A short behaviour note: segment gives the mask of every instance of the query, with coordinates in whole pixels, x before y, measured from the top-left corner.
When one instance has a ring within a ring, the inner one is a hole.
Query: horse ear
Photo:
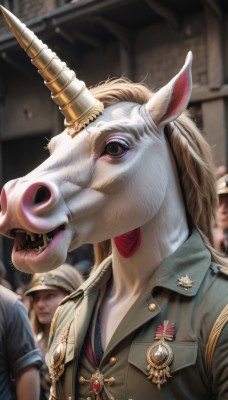
[[[175,119],[183,112],[187,105],[191,94],[192,82],[191,68],[192,62],[192,52],[188,52],[184,65],[178,74],[166,85],[153,95],[146,105],[147,109],[151,114],[154,121],[160,130],[164,125],[171,121]]]

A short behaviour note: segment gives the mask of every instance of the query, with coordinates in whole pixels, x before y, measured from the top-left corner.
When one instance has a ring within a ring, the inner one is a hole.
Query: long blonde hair
[[[185,111],[174,121],[166,125],[165,129],[165,133],[175,157],[184,199],[189,225],[198,230],[206,246],[211,253],[212,260],[223,265],[228,265],[226,259],[214,248],[213,231],[213,227],[216,217],[216,211],[218,204],[218,198],[216,190],[215,170],[210,147],[193,121]],[[154,95],[145,85],[133,83],[123,78],[109,80],[91,89],[95,97],[104,103],[105,108],[122,101],[127,101],[144,104]],[[94,244],[95,260],[95,269],[111,252],[111,240]]]

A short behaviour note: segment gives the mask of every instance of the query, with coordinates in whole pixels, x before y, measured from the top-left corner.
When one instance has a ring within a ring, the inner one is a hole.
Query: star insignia
[[[187,274],[186,275],[179,278],[178,281],[178,285],[184,287],[185,289],[186,290],[192,287],[192,284],[195,282],[193,281],[189,278]]]

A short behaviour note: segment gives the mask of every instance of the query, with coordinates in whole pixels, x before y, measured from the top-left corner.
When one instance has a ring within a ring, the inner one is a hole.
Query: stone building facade
[[[193,51],[193,89],[189,107],[192,114],[202,129],[203,134],[212,146],[216,165],[228,163],[227,125],[228,73],[228,7],[227,0],[131,0],[0,0],[0,3],[11,10],[67,63],[88,86],[96,84],[110,77],[125,76],[137,82],[144,82],[154,89],[163,85],[179,71],[189,50]],[[60,132],[63,126],[63,119],[56,106],[52,103],[49,92],[44,86],[40,77],[12,36],[5,24],[3,18],[0,19],[0,180],[2,184],[12,178],[24,174],[48,156],[44,149],[48,138]],[[1,251],[4,262],[9,263],[10,244],[4,239]]]

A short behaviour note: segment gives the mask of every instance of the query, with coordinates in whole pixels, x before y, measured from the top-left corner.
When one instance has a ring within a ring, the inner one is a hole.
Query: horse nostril
[[[1,193],[0,200],[0,212],[5,213],[6,213],[7,209],[7,198],[5,189],[3,188]]]
[[[50,190],[47,187],[43,186],[37,190],[34,200],[34,204],[39,204],[45,202],[46,202],[51,198],[51,194]]]

